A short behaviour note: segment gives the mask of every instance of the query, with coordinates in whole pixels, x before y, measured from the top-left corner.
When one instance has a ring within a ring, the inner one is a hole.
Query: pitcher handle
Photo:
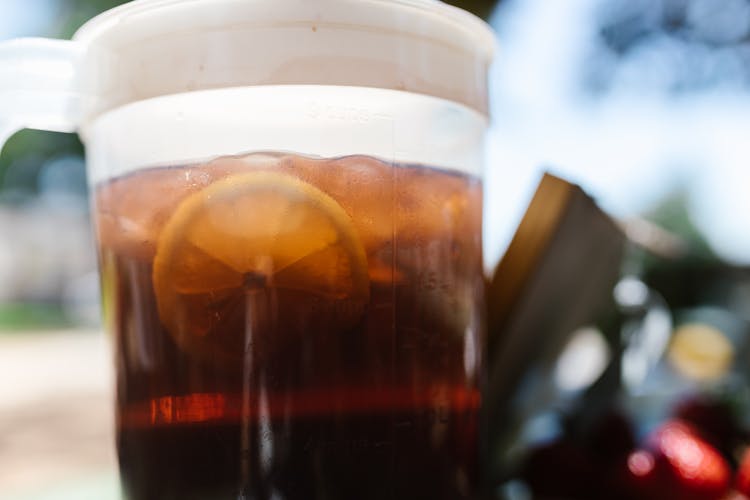
[[[82,44],[72,41],[37,38],[23,38],[0,42],[0,149],[12,134],[24,128],[64,132],[74,132],[81,121],[83,109],[83,94],[81,86],[81,70],[85,49]]]

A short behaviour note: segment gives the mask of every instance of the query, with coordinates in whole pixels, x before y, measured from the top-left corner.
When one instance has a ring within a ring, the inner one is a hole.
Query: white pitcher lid
[[[487,115],[487,72],[495,47],[493,34],[486,24],[471,14],[435,0],[135,0],[92,19],[77,32],[74,39],[87,45],[95,61],[84,78],[89,89],[96,97],[87,113],[90,118],[110,109],[139,100],[190,91],[254,85],[335,85],[386,88],[424,94],[458,102]]]

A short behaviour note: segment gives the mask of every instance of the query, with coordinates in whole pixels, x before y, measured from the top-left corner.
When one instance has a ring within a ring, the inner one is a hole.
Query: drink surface
[[[387,163],[365,155],[328,159],[277,153],[257,153],[182,166],[145,169],[99,184],[95,201],[105,315],[116,344],[118,449],[124,493],[128,499],[292,499],[473,498],[476,493],[478,385],[482,281],[481,240],[481,184],[473,177],[432,168]]]

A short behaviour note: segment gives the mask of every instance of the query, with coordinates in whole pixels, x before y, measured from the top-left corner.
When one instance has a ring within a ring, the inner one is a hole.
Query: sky
[[[59,5],[59,1],[53,0],[0,0],[0,40],[23,36],[39,36],[44,32],[50,21],[54,16]]]
[[[591,47],[598,42],[593,17],[604,0],[508,0],[490,21],[499,38],[499,56],[492,73],[493,125],[489,133],[487,183],[488,197],[486,214],[488,261],[499,258],[507,244],[542,171],[546,168],[584,186],[612,215],[627,218],[648,210],[676,189],[684,189],[689,197],[689,215],[719,255],[734,263],[750,264],[750,139],[750,92],[738,85],[724,85],[721,81],[685,96],[672,96],[664,88],[680,76],[681,65],[670,60],[679,58],[686,49],[672,40],[654,38],[612,70],[614,84],[607,96],[594,100],[581,96],[580,72],[586,70]],[[734,17],[718,17],[699,0],[688,10],[698,27],[716,36],[750,28],[750,5],[743,0],[712,0],[713,6],[734,11]],[[732,77],[731,68],[709,67],[711,75]],[[719,53],[704,53],[707,65],[722,61]],[[685,59],[695,60],[695,53],[686,53]],[[715,22],[725,23],[721,30],[715,30]]]

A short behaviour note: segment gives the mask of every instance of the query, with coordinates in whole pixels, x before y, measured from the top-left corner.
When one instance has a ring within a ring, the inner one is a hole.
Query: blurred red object
[[[673,413],[677,419],[689,423],[700,433],[701,437],[715,447],[727,457],[731,457],[736,445],[743,440],[744,434],[730,405],[725,401],[698,396],[689,398],[676,405]]]
[[[719,451],[701,437],[699,432],[691,425],[681,420],[669,420],[657,429],[648,440],[649,451],[654,455],[654,472],[658,485],[656,493],[663,498],[677,498],[681,500],[718,500],[724,498],[729,491],[732,473],[729,465]]]
[[[744,452],[736,477],[735,486],[738,492],[750,498],[750,448],[747,448]]]

